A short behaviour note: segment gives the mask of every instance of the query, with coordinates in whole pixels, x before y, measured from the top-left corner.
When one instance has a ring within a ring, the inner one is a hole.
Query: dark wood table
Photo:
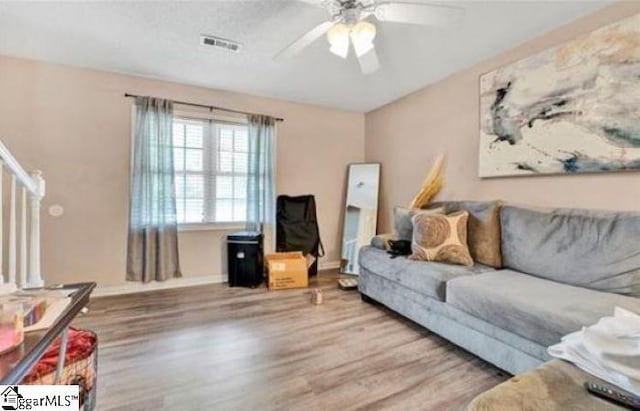
[[[68,284],[56,289],[63,289],[76,290],[70,296],[71,302],[65,309],[50,328],[44,330],[25,333],[24,343],[14,350],[0,356],[0,385],[11,385],[18,384],[44,354],[54,340],[60,336],[64,339],[60,350],[60,362],[58,366],[60,372],[64,364],[64,359],[66,351],[66,339],[68,327],[73,320],[89,302],[90,295],[97,284],[87,283]]]

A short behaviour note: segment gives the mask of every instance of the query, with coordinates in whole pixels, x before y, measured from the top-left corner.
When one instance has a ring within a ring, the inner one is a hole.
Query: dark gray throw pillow
[[[394,229],[394,239],[401,240],[412,241],[413,233],[413,224],[412,219],[415,215],[420,213],[439,214],[444,214],[444,208],[440,207],[429,209],[411,209],[400,207],[396,207],[393,209]]]

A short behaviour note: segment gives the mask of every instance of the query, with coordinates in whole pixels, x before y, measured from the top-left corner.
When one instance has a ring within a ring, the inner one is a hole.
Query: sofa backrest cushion
[[[501,209],[502,249],[503,263],[505,267],[522,272],[560,282],[593,289],[636,296],[640,296],[640,214],[633,213],[562,209],[545,212],[516,207],[506,206]]]
[[[433,203],[432,207],[444,207],[444,212],[448,214],[463,210],[469,212],[468,229],[468,246],[474,261],[481,264],[496,268],[502,268],[501,243],[500,212],[501,202],[497,201],[447,201],[443,202]]]

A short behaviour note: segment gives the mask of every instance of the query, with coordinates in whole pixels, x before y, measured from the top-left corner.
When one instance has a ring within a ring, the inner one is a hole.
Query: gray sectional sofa
[[[361,249],[359,258],[360,270],[359,290],[364,301],[380,303],[512,374],[524,372],[550,360],[545,348],[560,341],[561,337],[612,313],[615,305],[640,313],[640,213],[620,213],[584,210],[539,211],[518,207],[506,206],[500,208],[502,267],[494,268],[477,264],[471,267],[416,261],[403,257],[392,259],[381,247],[369,246]]]

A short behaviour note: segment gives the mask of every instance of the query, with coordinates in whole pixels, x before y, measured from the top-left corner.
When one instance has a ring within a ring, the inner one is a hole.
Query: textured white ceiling
[[[329,53],[326,41],[323,37],[292,60],[281,62],[272,60],[275,54],[310,28],[326,20],[325,11],[307,3],[293,0],[250,1],[164,2],[135,1],[73,2],[0,2],[0,54],[152,77],[220,89],[230,90],[363,112],[376,108],[464,68],[613,2],[609,0],[587,1],[448,1],[467,10],[462,26],[446,30],[393,23],[378,23],[376,46],[382,65],[381,70],[371,75],[362,75],[354,56],[345,61]],[[243,44],[243,50],[237,54],[198,45],[201,32],[235,40]]]

